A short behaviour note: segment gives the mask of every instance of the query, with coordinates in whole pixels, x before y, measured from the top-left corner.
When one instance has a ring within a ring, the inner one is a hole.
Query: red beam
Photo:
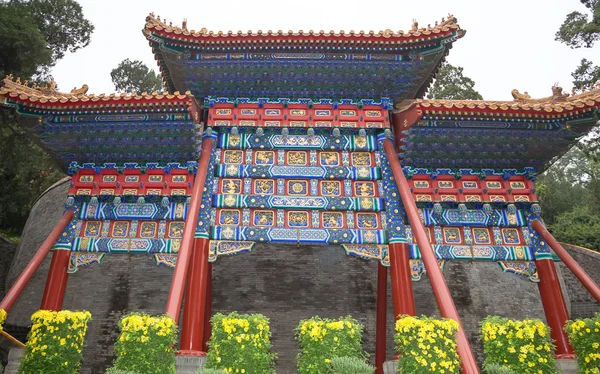
[[[410,262],[408,250],[406,243],[393,243],[389,245],[392,296],[394,309],[395,321],[401,315],[408,315],[415,316],[416,313],[410,268]]]
[[[479,374],[479,370],[456,308],[444,278],[441,270],[438,265],[436,257],[424,229],[416,204],[410,191],[410,189],[399,162],[396,156],[393,144],[388,138],[384,142],[384,147],[388,161],[390,165],[405,209],[410,222],[413,234],[419,247],[424,264],[433,289],[434,294],[442,317],[455,320],[460,326],[457,336],[457,347],[458,353],[461,359],[461,365],[465,374]]]
[[[566,305],[560,285],[557,273],[553,261],[548,259],[536,260],[536,266],[540,281],[538,285],[547,322],[551,330],[551,336],[554,341],[556,347],[555,352],[557,358],[574,358],[573,354],[573,350],[569,343],[564,327],[569,318]]]
[[[204,319],[205,323],[204,328],[203,347],[203,351],[206,352],[208,351],[208,346],[207,344],[210,339],[211,333],[211,327],[210,320],[212,316],[212,276],[213,264],[209,262],[208,267],[207,283],[206,290],[205,315]]]
[[[546,242],[558,256],[565,265],[570,270],[597,301],[600,302],[600,287],[595,282],[575,260],[550,233],[539,220],[534,220],[531,226]]]
[[[377,289],[376,322],[376,374],[383,374],[383,366],[386,359],[386,346],[387,332],[386,328],[387,302],[387,268],[378,262]]]
[[[198,214],[205,184],[211,154],[213,145],[213,139],[207,136],[203,142],[202,152],[200,158],[191,196],[191,201],[189,206],[182,239],[175,269],[173,275],[172,282],[166,308],[166,313],[178,323],[183,298],[185,282],[187,277],[187,272],[191,254],[191,248],[194,240],[194,236],[198,218]]]
[[[62,233],[74,216],[74,212],[72,209],[68,209],[47,238],[10,289],[6,294],[0,305],[0,309],[3,309],[8,312],[12,307],[26,286]]]
[[[199,352],[203,351],[203,343],[205,320],[204,322],[208,270],[208,260],[209,240],[204,238],[197,238],[195,242],[191,259],[189,272],[187,282],[181,331],[180,351],[194,351]]]
[[[40,309],[45,310],[58,311],[62,310],[62,306],[66,289],[68,277],[68,272],[67,272],[71,255],[71,251],[67,250],[55,250],[53,253],[41,305]]]

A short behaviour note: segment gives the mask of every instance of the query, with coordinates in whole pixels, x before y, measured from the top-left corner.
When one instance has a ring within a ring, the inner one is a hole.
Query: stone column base
[[[201,352],[179,351],[176,356],[176,374],[195,374],[204,364],[206,360],[205,352]]]
[[[577,361],[574,359],[556,359],[556,367],[559,373],[566,374],[579,374]]]
[[[397,374],[398,362],[397,360],[391,360],[393,361],[388,361],[384,362],[383,368],[384,374]]]
[[[8,361],[7,365],[4,370],[4,374],[18,374],[19,368],[24,356],[24,348],[12,348],[9,352],[8,357]]]

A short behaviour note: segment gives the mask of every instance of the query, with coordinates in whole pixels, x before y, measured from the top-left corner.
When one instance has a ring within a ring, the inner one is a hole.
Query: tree
[[[24,79],[30,79],[33,75],[37,73],[40,66],[52,64],[52,53],[48,48],[43,34],[38,28],[33,18],[21,8],[5,3],[0,3],[0,79],[9,74],[20,76]]]
[[[475,82],[470,78],[463,75],[463,67],[456,67],[448,63],[444,63],[440,68],[437,74],[434,82],[428,94],[427,99],[434,99],[461,100],[467,99],[478,100],[482,100],[483,98],[479,92],[474,89]]]
[[[94,27],[89,20],[84,17],[81,5],[73,0],[12,0],[9,4],[24,9],[34,19],[39,29],[44,36],[48,47],[52,52],[52,64],[63,58],[66,52],[75,52],[89,44],[91,35],[94,31]]]
[[[94,29],[90,22],[83,17],[81,6],[73,0],[0,0],[0,78],[8,74],[21,78],[22,82],[33,77],[40,82],[40,77],[47,76],[50,68],[68,52],[74,52],[89,44],[90,36]],[[19,126],[14,111],[5,107],[0,107],[0,230],[19,234],[32,205],[41,192],[64,176],[47,153],[34,143]]]
[[[600,216],[589,207],[581,205],[576,207],[570,212],[564,214],[558,217],[555,224],[551,226],[554,235],[561,241],[581,246],[598,251],[600,251]]]
[[[142,61],[125,59],[116,68],[111,71],[111,77],[116,90],[119,92],[135,92],[139,94],[146,92],[150,93],[155,91],[159,91],[163,90],[163,86],[161,77],[155,71],[148,68]]]
[[[559,30],[556,34],[556,40],[566,44],[572,48],[577,48],[584,47],[588,48],[592,47],[595,42],[600,39],[600,0],[581,0],[581,3],[592,12],[592,16],[590,20],[588,15],[575,11],[567,15],[566,19],[561,26]]]
[[[600,66],[596,66],[590,61],[584,58],[582,59],[580,64],[575,71],[571,74],[573,78],[573,83],[574,87],[581,90],[585,87],[589,87],[596,83],[596,82],[600,81]]]
[[[600,39],[600,0],[580,0],[583,5],[592,13],[591,19],[588,15],[576,11],[568,14],[565,20],[555,35],[555,40],[559,41],[574,49],[583,47],[587,48],[591,48],[596,41]],[[600,67],[595,65],[590,61],[583,58],[578,68],[571,74],[574,79],[573,84],[578,90],[597,82],[600,78]]]
[[[586,201],[589,197],[589,193],[586,187],[586,182],[590,180],[591,176],[589,173],[589,161],[583,152],[576,145],[559,159],[542,174],[539,177],[536,183],[536,192],[542,207],[542,217],[545,223],[549,225],[553,224],[559,216],[570,211],[576,206]]]
[[[0,122],[0,231],[18,236],[27,219],[29,211],[39,195],[46,189],[64,176],[56,166],[48,154],[29,139],[24,131],[19,129],[13,114],[2,110]]]

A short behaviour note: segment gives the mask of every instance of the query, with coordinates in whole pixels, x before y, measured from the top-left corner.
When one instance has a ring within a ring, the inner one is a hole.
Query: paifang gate
[[[559,357],[573,354],[562,328],[568,317],[553,265],[560,258],[599,300],[599,289],[542,226],[534,182],[537,175],[596,124],[600,90],[596,88],[570,96],[553,86],[552,96],[537,100],[513,90],[514,101],[426,100],[422,98],[453,43],[465,34],[452,16],[429,28],[415,26],[408,32],[351,33],[298,32],[216,33],[173,26],[150,14],[143,31],[159,64],[167,93],[90,95],[86,87],[67,93],[56,91],[54,82],[46,87],[31,87],[10,76],[3,79],[0,95],[1,104],[15,108],[23,125],[72,177],[64,217],[0,304],[8,312],[48,252],[52,251],[52,263],[42,302],[42,309],[61,310],[68,272],[102,261],[104,257],[135,254],[153,256],[158,264],[174,268],[166,312],[180,323],[182,355],[205,352],[211,301],[211,272],[220,257],[250,252],[259,243],[335,245],[347,254],[378,262],[376,363],[379,374],[385,361],[387,273],[390,268],[394,315],[416,314],[411,282],[427,272],[442,316],[461,322],[441,269],[447,261],[497,261],[504,271],[527,276],[538,284]],[[465,373],[479,372],[463,328],[456,338]]]

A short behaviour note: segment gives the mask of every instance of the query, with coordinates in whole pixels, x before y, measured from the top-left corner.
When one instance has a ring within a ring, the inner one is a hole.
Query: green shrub
[[[298,355],[298,372],[301,374],[322,374],[327,372],[332,359],[335,357],[354,357],[364,360],[366,356],[362,349],[362,335],[363,327],[356,320],[349,316],[341,318],[337,320],[323,319],[317,316],[310,319],[300,321],[299,325],[296,330],[296,336],[300,343],[300,352]]]
[[[585,373],[600,373],[600,314],[597,313],[593,318],[582,319],[573,321],[568,321],[566,328],[570,342],[576,353],[580,372]]]
[[[487,366],[496,363],[520,373],[556,373],[553,351],[550,334],[550,330],[542,321],[535,319],[529,319],[521,321],[515,321],[489,315],[482,323],[482,334],[485,357],[484,365]]]
[[[271,335],[268,318],[260,314],[242,315],[234,312],[226,316],[220,313],[215,314],[211,319],[212,329],[212,334],[208,344],[209,348],[206,361],[206,368],[224,369],[229,372],[247,374],[274,374],[275,359],[276,355],[271,352]]]
[[[460,360],[458,355],[455,335],[459,329],[458,323],[450,319],[437,319],[426,317],[403,316],[396,321],[395,329],[396,333],[395,338],[396,347],[399,354],[398,367],[400,373],[460,373]]]
[[[335,357],[331,359],[331,372],[334,374],[374,374],[375,368],[367,363],[362,359],[355,357]]]
[[[118,370],[136,372],[146,374],[175,374],[175,345],[177,341],[177,326],[173,319],[166,315],[156,317],[140,313],[131,313],[122,318],[119,324],[121,335],[114,347],[116,358],[114,367]]]
[[[105,374],[141,374],[136,372],[130,371],[117,369],[113,367],[106,370]]]
[[[7,314],[7,313],[4,309],[0,309],[0,333],[3,329],[3,325],[5,321]]]
[[[204,366],[198,370],[196,374],[225,374],[229,373],[227,371],[223,369],[219,369],[207,368]]]
[[[54,311],[40,310],[33,314],[31,319],[33,323],[28,336],[24,357],[19,370],[19,374],[74,374],[79,373],[80,364],[82,359],[82,351],[84,344],[84,338],[87,331],[87,323],[92,318],[89,312]]]
[[[484,372],[487,374],[519,374],[509,368],[508,368],[495,363],[487,365],[484,368]]]

